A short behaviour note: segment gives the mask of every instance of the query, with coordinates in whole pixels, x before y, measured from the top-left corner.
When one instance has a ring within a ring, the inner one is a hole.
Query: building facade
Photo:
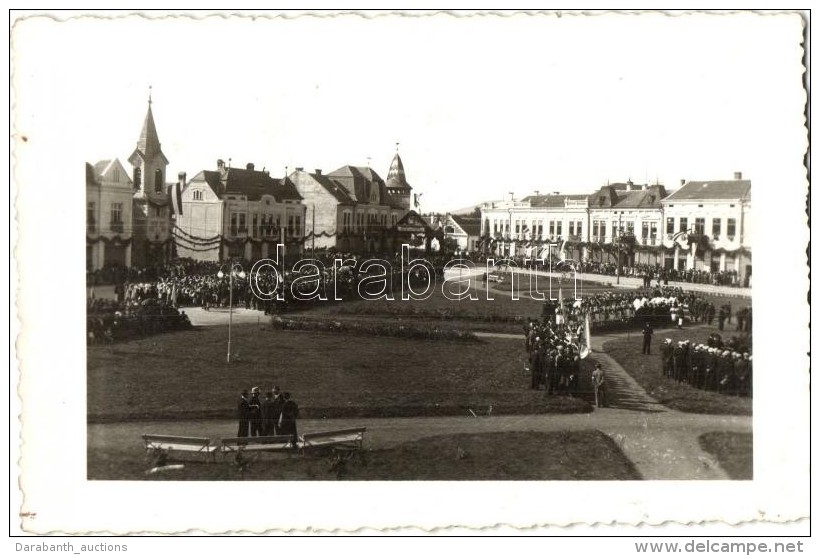
[[[378,253],[394,251],[404,235],[397,229],[397,225],[408,212],[411,205],[412,188],[406,182],[403,165],[397,153],[390,167],[388,182],[384,181],[376,172],[369,168],[346,165],[327,174],[318,169],[311,173],[299,168],[289,176],[301,196],[306,207],[306,234],[305,247],[309,249],[324,249],[331,248],[346,252]]]
[[[186,182],[186,174],[180,174],[181,212],[174,216],[173,235],[177,256],[201,260],[217,261],[240,258],[250,261],[273,256],[276,243],[284,243],[286,255],[302,252],[305,234],[306,208],[293,182],[287,177],[280,179],[272,178],[267,171],[258,171],[252,163],[243,168],[232,168],[220,159],[215,170],[203,170]]]
[[[752,272],[751,251],[752,214],[751,209],[751,181],[743,179],[741,172],[736,172],[733,180],[697,181],[683,182],[681,187],[663,200],[663,241],[666,248],[663,264],[666,269],[706,271],[728,273],[737,276],[738,285],[750,285]]]
[[[100,161],[93,165],[86,162],[86,266],[88,270],[98,270],[108,267],[130,267],[132,262],[132,239],[133,235],[132,210],[133,184],[121,162],[117,159]]]

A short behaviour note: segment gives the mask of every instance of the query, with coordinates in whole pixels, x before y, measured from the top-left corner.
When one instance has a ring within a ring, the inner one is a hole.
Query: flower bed
[[[271,318],[271,323],[274,329],[363,335],[396,337],[414,339],[437,340],[447,340],[473,342],[481,341],[472,332],[449,329],[443,329],[433,326],[408,325],[400,323],[335,321],[331,319],[300,319],[286,318],[276,315]]]

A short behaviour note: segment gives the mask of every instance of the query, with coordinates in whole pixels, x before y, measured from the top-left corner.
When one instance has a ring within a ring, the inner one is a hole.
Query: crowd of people
[[[531,377],[531,389],[544,390],[549,394],[573,396],[577,391],[581,358],[586,355],[583,351],[582,343],[583,327],[572,328],[567,323],[557,323],[552,320],[544,319],[540,321],[530,320],[524,328],[525,338],[525,346],[528,356],[528,367]]]
[[[86,332],[88,345],[111,343],[176,330],[183,330],[191,327],[191,323],[185,312],[171,306],[148,299],[138,303],[124,305],[113,300],[88,298],[87,303],[87,325]]]
[[[696,343],[686,340],[675,343],[670,339],[666,339],[661,347],[662,362],[661,367],[662,376],[703,390],[738,396],[752,397],[752,354],[747,351],[740,351],[743,347],[734,345],[733,341],[724,343],[720,335],[712,333],[706,344]]]
[[[262,395],[261,390],[258,386],[254,386],[248,394],[248,390],[242,390],[238,403],[238,419],[239,423],[237,437],[241,438],[267,436],[287,436],[291,438],[291,445],[296,446],[298,438],[297,427],[297,419],[299,412],[298,405],[289,392],[282,392],[277,385]]]

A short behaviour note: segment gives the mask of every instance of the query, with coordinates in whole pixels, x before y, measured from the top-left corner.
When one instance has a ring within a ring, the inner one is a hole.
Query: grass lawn
[[[88,478],[106,480],[427,480],[634,480],[642,478],[632,464],[609,437],[597,431],[550,432],[528,432],[493,433],[434,436],[388,448],[364,451],[343,464],[334,466],[332,457],[305,457],[262,454],[241,468],[234,459],[217,456],[217,464],[185,463],[183,469],[151,474],[145,472],[152,467],[138,447],[128,449],[128,453],[94,450],[88,450]]]
[[[711,432],[701,435],[698,440],[702,449],[716,458],[721,466],[732,480],[753,480],[753,433]]]
[[[705,344],[710,333],[718,330],[707,326],[689,329],[656,331],[653,338],[651,355],[641,355],[643,336],[638,332],[629,337],[609,341],[604,344],[604,351],[616,360],[647,392],[651,396],[668,407],[685,412],[715,414],[752,415],[752,399],[731,396],[700,390],[685,384],[680,384],[663,376],[661,370],[660,344],[667,338],[671,338],[674,342],[687,339]],[[724,340],[728,339],[732,334],[724,335]]]
[[[233,326],[232,363],[226,364],[227,327],[213,326],[155,336],[120,344],[88,347],[87,391],[88,417],[91,422],[131,419],[234,418],[239,392],[258,384],[264,391],[278,385],[299,403],[301,418],[464,415],[470,407],[482,412],[492,404],[494,414],[522,414],[588,412],[591,406],[581,400],[552,396],[530,389],[530,375],[524,372],[525,354],[522,342],[509,339],[483,339],[473,342],[414,340],[400,338],[275,330],[268,326],[242,324]]]

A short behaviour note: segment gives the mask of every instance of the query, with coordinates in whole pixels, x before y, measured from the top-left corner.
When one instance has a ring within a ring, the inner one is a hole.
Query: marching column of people
[[[684,383],[696,388],[734,396],[752,397],[753,374],[752,369],[752,354],[735,350],[723,345],[719,335],[713,334],[706,344],[694,343],[688,340],[680,341],[676,343],[667,338],[661,346],[661,371],[662,375],[679,383]]]
[[[549,394],[572,396],[577,392],[581,355],[579,348],[580,331],[574,330],[566,324],[557,324],[547,320],[541,322],[531,321],[525,328],[525,347],[528,353],[528,367],[531,374],[531,389],[544,390]]]

